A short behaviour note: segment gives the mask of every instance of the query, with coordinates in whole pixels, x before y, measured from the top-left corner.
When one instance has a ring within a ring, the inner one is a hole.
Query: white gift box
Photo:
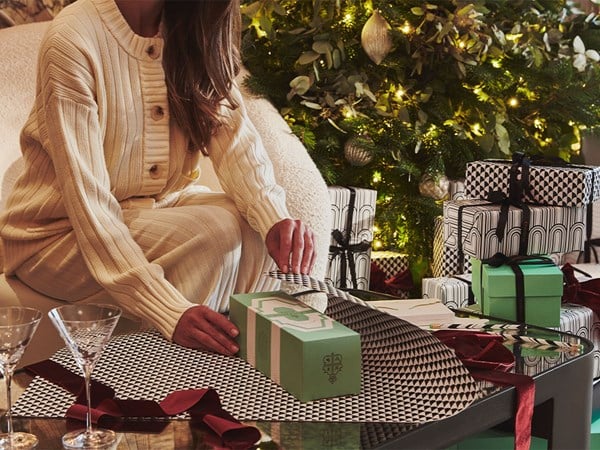
[[[462,308],[468,306],[474,302],[471,289],[471,274],[467,273],[453,277],[422,278],[422,294],[423,298],[435,298],[441,300],[444,304],[450,308]]]
[[[502,240],[496,236],[496,230],[499,222],[501,206],[483,200],[469,199],[457,201],[448,201],[444,203],[444,246],[458,249],[466,255],[481,259],[489,258],[498,252],[511,256],[519,254],[523,209],[513,206],[509,206],[507,221]],[[586,206],[563,207],[555,206],[537,206],[529,205],[530,219],[526,255],[562,253],[582,250],[585,241],[586,217]]]
[[[371,254],[371,243],[373,239],[373,231],[377,194],[375,190],[351,187],[331,186],[328,188],[333,216],[332,233],[327,274],[325,279],[337,287],[343,288],[350,287],[367,290],[369,286]],[[356,280],[352,278],[352,266],[355,270]]]

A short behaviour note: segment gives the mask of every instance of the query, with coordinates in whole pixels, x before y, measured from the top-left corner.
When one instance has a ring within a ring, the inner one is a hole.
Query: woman
[[[35,290],[51,297],[75,303],[105,291],[128,312],[151,323],[165,336],[182,345],[227,354],[238,352],[234,340],[239,330],[219,312],[227,310],[230,293],[275,289],[275,283],[262,275],[275,262],[282,271],[309,273],[315,258],[313,234],[301,221],[290,218],[282,188],[275,183],[271,163],[246,113],[239,90],[233,80],[238,71],[239,1],[79,0],[62,11],[50,25],[39,50],[36,101],[20,138],[26,168],[11,194],[1,224],[5,270]],[[207,192],[195,184],[199,177],[198,164],[201,154],[209,155],[225,194]]]

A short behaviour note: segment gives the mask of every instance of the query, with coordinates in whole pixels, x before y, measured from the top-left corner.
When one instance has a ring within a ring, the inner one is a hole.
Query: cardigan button
[[[160,177],[160,168],[157,164],[153,164],[150,168],[149,170],[150,176],[151,178],[156,179]]]
[[[149,45],[146,50],[146,52],[150,58],[155,59],[157,59],[160,55],[159,51],[158,50],[155,45]]]
[[[151,115],[152,119],[156,121],[160,120],[165,116],[165,112],[163,107],[157,105],[152,108]]]

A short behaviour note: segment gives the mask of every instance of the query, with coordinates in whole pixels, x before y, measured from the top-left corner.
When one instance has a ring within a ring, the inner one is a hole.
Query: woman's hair
[[[208,154],[207,147],[212,135],[220,124],[219,107],[225,99],[232,109],[239,106],[231,96],[231,86],[240,69],[240,57],[239,53],[241,25],[239,0],[166,0],[164,9],[165,45],[163,62],[168,92],[171,115],[189,139],[189,150]]]

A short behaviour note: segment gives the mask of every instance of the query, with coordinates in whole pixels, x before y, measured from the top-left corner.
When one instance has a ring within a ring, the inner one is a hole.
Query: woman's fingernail
[[[230,336],[234,337],[238,336],[239,332],[237,329],[233,328],[230,331]]]
[[[283,273],[287,273],[288,271],[288,267],[287,265],[283,265],[282,270]]]
[[[233,345],[230,348],[233,353],[237,353],[239,349],[237,346]]]

